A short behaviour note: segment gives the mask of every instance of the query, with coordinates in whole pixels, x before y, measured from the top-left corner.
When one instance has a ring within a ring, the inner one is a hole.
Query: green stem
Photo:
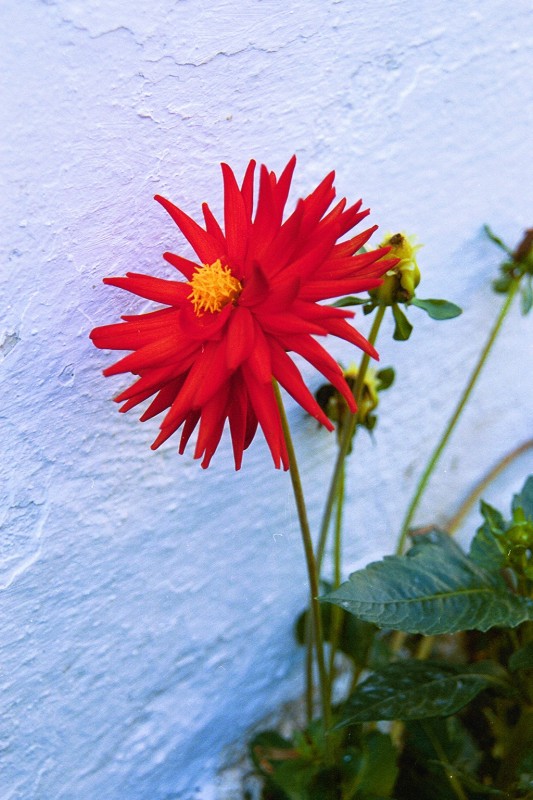
[[[317,548],[316,557],[319,573],[322,565],[327,537],[334,505],[338,492],[338,488],[344,469],[344,465],[357,424],[357,412],[350,416],[344,428],[343,434],[339,448],[329,489],[320,530]],[[360,404],[364,384],[364,380],[370,359],[368,354],[364,353],[360,364],[354,389],[354,396],[356,404]],[[374,345],[382,321],[386,310],[386,306],[378,306],[368,340],[370,344]]]
[[[475,486],[469,494],[453,517],[449,521],[445,527],[450,534],[455,532],[478,498],[492,481],[496,479],[514,460],[533,447],[533,439],[529,439],[521,445],[515,448],[497,462]]]
[[[336,589],[340,586],[342,578],[341,568],[342,554],[342,523],[344,500],[344,484],[345,470],[343,469],[341,473],[336,501],[335,527],[334,530],[334,567],[333,588]],[[331,610],[330,638],[328,695],[331,703],[332,692],[334,677],[334,663],[341,632],[344,611],[338,605],[332,605]]]
[[[302,485],[291,435],[279,387],[276,381],[273,381],[273,387],[280,414],[283,433],[288,452],[290,475],[297,509],[305,555],[311,599],[311,614],[318,669],[321,702],[322,718],[325,732],[326,752],[326,760],[329,765],[332,760],[332,751],[330,738],[327,734],[331,726],[331,711],[328,697],[327,682],[327,674],[325,664],[322,623],[320,606],[318,601],[319,589],[319,574],[315,558]]]
[[[519,285],[519,279],[515,279],[511,285],[508,293],[482,352],[456,408],[451,417],[436,448],[433,452],[419,481],[412,499],[408,507],[402,526],[396,551],[399,554],[403,552],[411,523],[425,489],[442,453],[445,448],[475,385],[478,377],[487,359],[510,307]]]

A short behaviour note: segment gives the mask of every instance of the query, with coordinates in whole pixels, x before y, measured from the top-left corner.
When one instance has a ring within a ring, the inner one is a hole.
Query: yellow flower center
[[[205,312],[218,312],[226,305],[237,300],[242,290],[242,284],[232,274],[229,268],[222,265],[219,259],[212,264],[198,267],[188,284],[193,288],[187,298],[192,301],[196,315],[200,316]]]

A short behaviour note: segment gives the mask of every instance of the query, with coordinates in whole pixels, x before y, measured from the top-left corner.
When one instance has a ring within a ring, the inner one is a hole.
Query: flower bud
[[[416,259],[415,253],[422,245],[414,245],[414,237],[409,237],[402,233],[397,233],[393,235],[388,234],[380,245],[382,247],[387,246],[391,248],[389,253],[383,258],[396,258],[401,259],[393,268],[387,271],[383,277],[383,283],[378,287],[369,291],[370,296],[376,304],[388,306],[411,301],[415,295],[415,290],[420,281],[420,273]]]
[[[367,368],[359,401],[357,416],[358,425],[365,427],[370,431],[376,426],[377,418],[373,413],[379,404],[378,392],[382,387],[379,375],[372,368]],[[349,412],[347,404],[343,396],[330,384],[325,384],[319,388],[315,396],[319,404],[329,419],[336,423],[339,439],[342,435],[343,428],[348,418]],[[356,366],[351,366],[343,372],[345,379],[351,390],[355,390],[358,372]]]

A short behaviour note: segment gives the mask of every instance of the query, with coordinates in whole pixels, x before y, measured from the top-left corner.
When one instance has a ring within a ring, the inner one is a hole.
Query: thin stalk
[[[492,481],[496,479],[514,460],[533,447],[533,439],[529,439],[521,445],[515,448],[498,461],[474,487],[455,514],[449,521],[446,526],[446,530],[450,533],[454,533],[468,513],[478,498]]]
[[[399,553],[403,552],[410,525],[429,480],[473,390],[475,384],[492,348],[517,291],[519,284],[519,279],[515,279],[512,283],[498,316],[465,389],[435,449],[431,455],[426,467],[418,483],[413,497],[408,507],[401,529],[396,552]]]
[[[341,473],[336,500],[336,508],[334,534],[334,567],[333,588],[336,589],[340,586],[342,578],[341,568],[342,554],[342,525],[344,501],[344,487],[345,469],[343,468]],[[330,638],[328,695],[331,703],[332,690],[334,678],[334,663],[340,636],[344,612],[338,605],[332,605],[331,609]]]
[[[344,468],[344,465],[357,424],[357,412],[350,416],[345,426],[331,480],[321,525],[316,554],[316,561],[320,572],[325,550],[326,541],[336,497],[338,493],[338,488]],[[364,384],[364,380],[370,359],[368,354],[364,352],[359,368],[354,391],[355,403],[359,405],[361,398]],[[386,310],[386,306],[378,306],[368,339],[369,343],[374,346],[378,332]]]
[[[305,555],[311,600],[310,604],[318,671],[321,702],[322,718],[325,732],[326,758],[327,763],[331,763],[332,757],[331,741],[328,732],[331,727],[331,712],[327,688],[327,674],[325,664],[322,623],[320,606],[318,601],[319,589],[319,575],[315,558],[302,485],[291,435],[279,387],[276,381],[273,381],[273,387],[280,414],[283,433],[288,452],[290,475],[297,509]]]

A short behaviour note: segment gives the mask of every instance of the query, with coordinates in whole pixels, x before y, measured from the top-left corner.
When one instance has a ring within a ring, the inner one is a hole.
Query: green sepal
[[[530,641],[523,647],[513,653],[509,659],[508,665],[510,670],[514,672],[514,671],[526,669],[533,669],[533,641]]]
[[[445,320],[454,318],[462,314],[462,309],[454,303],[440,299],[420,299],[415,297],[411,300],[410,305],[414,305],[427,313],[433,320]]]
[[[413,327],[403,312],[397,304],[392,304],[392,311],[395,322],[395,329],[393,335],[393,339],[399,341],[404,341],[408,340],[411,334]]]
[[[395,377],[395,371],[393,367],[388,367],[380,370],[376,372],[376,378],[378,381],[378,391],[383,391],[389,388],[393,384]]]
[[[456,713],[487,687],[501,682],[501,678],[495,678],[481,664],[456,666],[445,662],[412,660],[393,663],[372,674],[357,687],[344,706],[343,719],[336,727],[365,722],[388,720],[408,720],[444,717]]]
[[[514,627],[527,620],[533,620],[533,600],[511,593],[501,575],[494,575],[465,555],[448,534],[437,530],[433,530],[416,538],[416,542],[405,556],[389,556],[354,573],[337,590],[320,599],[327,602],[339,605],[348,612],[381,628],[431,635],[455,633],[464,630],[476,630],[485,631],[495,626]]]
[[[495,292],[501,294],[505,294],[508,292],[512,282],[512,277],[509,275],[502,275],[492,281],[492,286]]]
[[[505,244],[501,238],[497,236],[486,223],[483,227],[485,232],[489,239],[493,242],[508,255],[512,257],[513,253],[509,247]]]
[[[533,306],[533,294],[532,279],[530,275],[524,277],[521,289],[521,311],[523,316],[526,316],[530,311]]]
[[[360,298],[352,296],[346,296],[339,299],[332,303],[331,306],[339,308],[356,305],[364,305],[368,303],[368,298]]]

